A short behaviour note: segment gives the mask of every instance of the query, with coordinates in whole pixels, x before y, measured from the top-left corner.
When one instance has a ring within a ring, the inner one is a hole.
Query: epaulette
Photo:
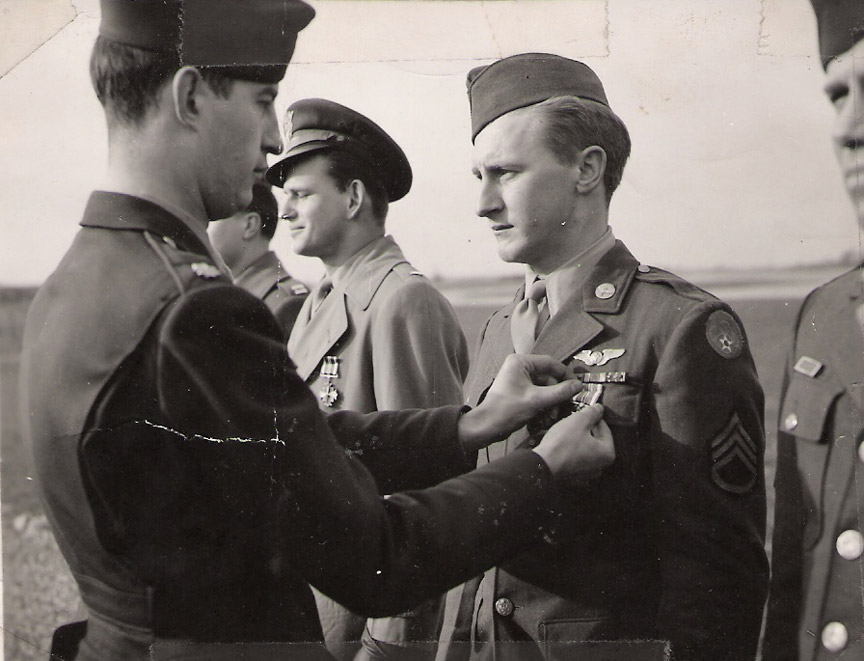
[[[144,236],[148,244],[164,266],[176,285],[178,293],[182,294],[195,285],[196,281],[222,281],[226,283],[230,282],[217,267],[205,256],[181,250],[170,237],[160,237],[149,232],[144,232]]]
[[[686,280],[670,272],[658,268],[641,265],[637,268],[636,279],[642,282],[667,285],[673,288],[675,292],[687,298],[699,301],[709,301],[718,300],[716,296]]]

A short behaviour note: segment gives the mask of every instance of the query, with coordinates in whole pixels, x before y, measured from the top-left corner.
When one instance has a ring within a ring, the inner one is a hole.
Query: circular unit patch
[[[742,330],[731,314],[722,310],[717,310],[709,316],[706,326],[706,337],[711,347],[722,357],[728,359],[734,359],[741,354],[744,344],[744,335]]]

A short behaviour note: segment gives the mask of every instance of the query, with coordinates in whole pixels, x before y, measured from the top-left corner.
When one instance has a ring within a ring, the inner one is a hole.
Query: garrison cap
[[[411,188],[413,176],[410,164],[402,149],[382,128],[365,116],[349,108],[330,100],[314,98],[299,100],[287,108],[285,127],[287,145],[284,158],[268,169],[265,177],[272,185],[283,186],[292,162],[299,156],[322,150],[342,150],[353,155],[369,165],[371,171],[383,186],[390,202],[395,201],[405,196]]]
[[[224,67],[226,74],[232,77],[266,83],[275,83],[282,79],[295,47],[297,35],[315,17],[314,9],[300,0],[100,0],[101,16],[99,33],[104,39],[148,50],[175,54],[180,65]]]
[[[483,128],[496,119],[509,112],[560,96],[572,96],[609,106],[602,83],[595,73],[585,64],[556,55],[540,53],[526,53],[505,58],[488,65],[474,68],[468,73],[467,84],[472,126],[472,141]]]
[[[864,3],[860,0],[811,0],[817,18],[820,53],[824,68],[834,58],[849,50],[860,40],[864,37]]]

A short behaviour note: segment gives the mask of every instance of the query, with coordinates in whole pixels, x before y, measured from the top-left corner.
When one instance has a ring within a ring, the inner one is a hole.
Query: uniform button
[[[864,552],[864,538],[857,530],[846,530],[838,536],[836,543],[836,548],[839,555],[846,560],[857,560]]]
[[[495,603],[495,610],[497,614],[503,617],[508,617],[512,615],[514,611],[514,604],[510,599],[506,598],[498,598]]]
[[[798,418],[796,413],[792,412],[793,413],[788,414],[784,420],[784,427],[787,431],[791,431],[795,429],[798,425]]]
[[[614,285],[610,283],[602,283],[596,287],[595,292],[596,297],[603,300],[611,298],[615,293],[616,289]]]
[[[858,450],[858,454],[859,458],[863,463],[864,461],[864,442],[863,442],[859,445]]]
[[[640,264],[637,268],[638,271],[642,273],[646,273],[650,272],[651,268],[650,266]]]
[[[821,635],[822,644],[827,651],[834,652],[838,652],[844,649],[848,642],[848,632],[846,627],[840,622],[830,622],[824,628]]]

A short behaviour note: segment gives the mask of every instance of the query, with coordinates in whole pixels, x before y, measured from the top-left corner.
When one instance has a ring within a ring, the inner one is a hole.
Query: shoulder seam
[[[154,238],[150,232],[146,231],[144,233],[145,239],[164,265],[174,281],[180,295],[186,292],[185,288],[182,282],[170,261],[162,248]]]

